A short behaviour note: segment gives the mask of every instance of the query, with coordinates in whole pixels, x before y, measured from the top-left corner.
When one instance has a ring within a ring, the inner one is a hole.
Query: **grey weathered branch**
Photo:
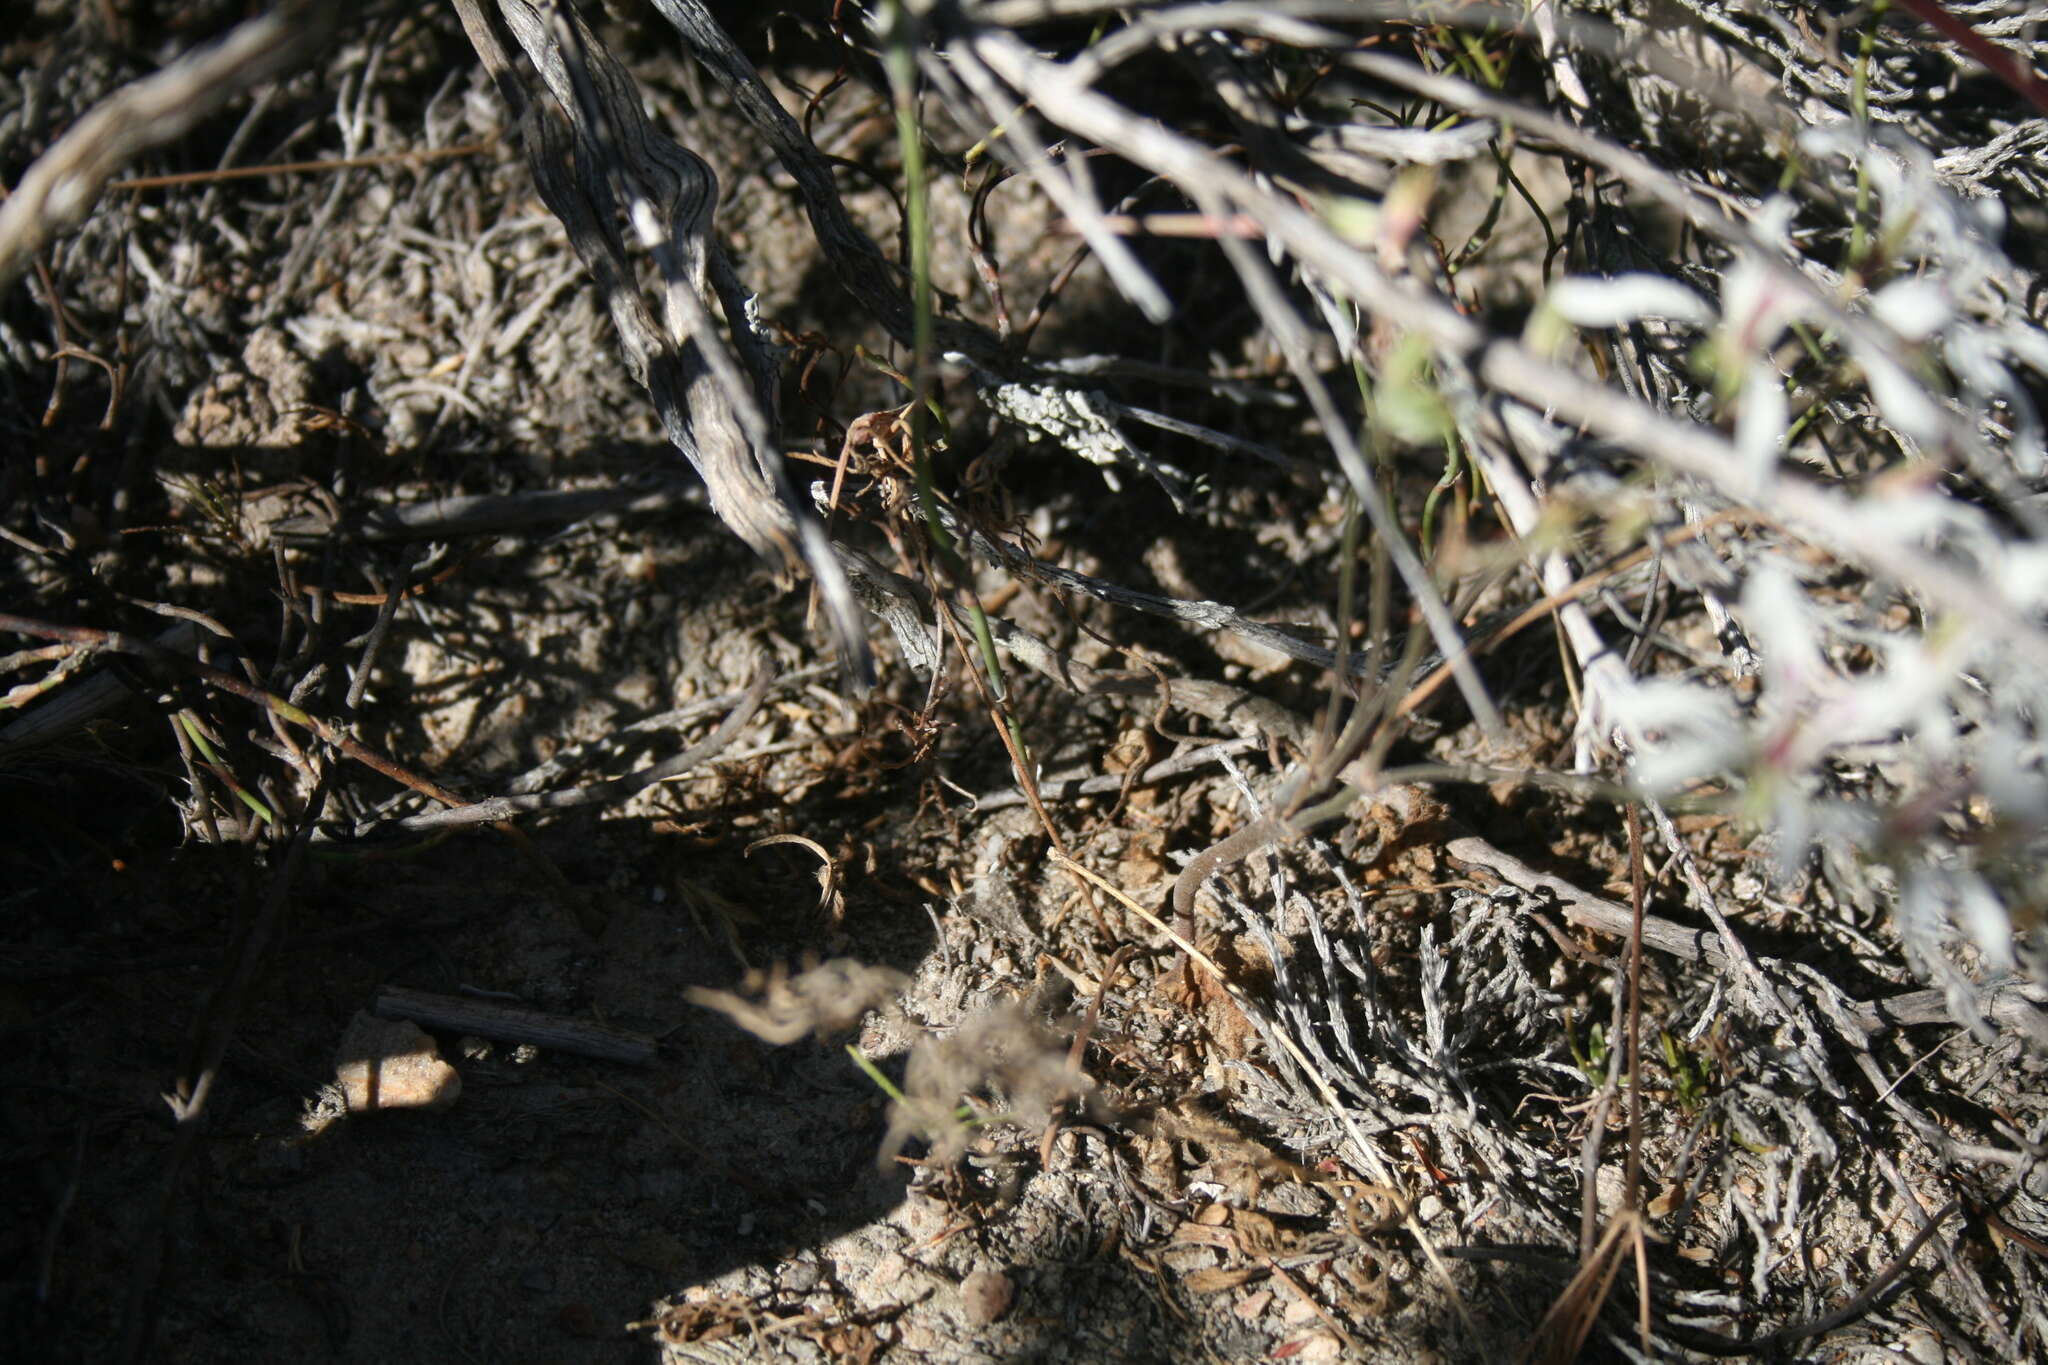
[[[268,13],[239,25],[220,41],[186,55],[157,73],[130,83],[87,113],[31,165],[0,207],[0,293],[12,286],[47,242],[84,221],[109,180],[139,153],[177,140],[225,104],[255,86],[292,71],[325,44],[337,10],[308,0],[287,0]]]
[[[710,317],[704,292],[720,282],[733,343],[750,352],[760,349],[729,271],[718,269],[711,231],[718,181],[707,163],[648,123],[634,82],[572,8],[548,12],[528,0],[500,0],[491,12],[478,0],[456,0],[466,32],[520,123],[537,188],[605,297],[632,375],[646,386],[668,437],[704,478],[715,511],[740,537],[786,573],[807,563],[835,625],[841,656],[860,683],[870,675],[862,624],[843,576],[813,517],[796,502],[771,441],[769,414],[771,365],[755,360],[745,374]],[[621,198],[639,245],[652,254],[663,276],[659,317],[642,295],[617,226]],[[515,61],[507,32],[531,65],[530,71]]]

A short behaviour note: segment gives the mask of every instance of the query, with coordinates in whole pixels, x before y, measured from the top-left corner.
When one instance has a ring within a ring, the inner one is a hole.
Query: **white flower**
[[[1937,444],[1942,430],[1942,411],[1930,397],[1924,384],[1884,351],[1851,338],[1849,343],[1851,352],[1864,374],[1872,396],[1883,416],[1902,434],[1923,445]]]
[[[1818,693],[1833,676],[1821,653],[1818,635],[1806,597],[1788,571],[1768,559],[1750,575],[1742,593],[1740,612],[1750,639],[1757,645],[1763,659],[1764,701],[1767,714],[1785,711]]]
[[[1581,276],[1561,280],[1548,292],[1546,305],[1566,321],[1580,327],[1607,328],[1651,317],[1703,326],[1713,320],[1714,312],[1706,300],[1672,279],[1648,273],[1630,273],[1608,278]]]
[[[1760,355],[1774,346],[1786,327],[1809,312],[1808,300],[1795,288],[1777,277],[1762,260],[1746,254],[1728,271],[1722,286],[1721,354],[1725,363],[1734,363]]]
[[[1871,313],[1910,343],[1919,344],[1946,327],[1954,317],[1954,304],[1947,289],[1936,280],[1922,276],[1897,280],[1871,296]]]
[[[1627,737],[1635,752],[1630,771],[1636,782],[1649,792],[1664,793],[1677,790],[1701,779],[1726,772],[1739,763],[1747,745],[1740,719],[1727,697],[1698,686],[1669,679],[1637,679],[1612,692],[1609,718]]]
[[[1955,895],[1955,917],[1958,924],[1983,955],[1985,965],[1995,973],[2010,972],[2014,966],[2013,925],[2009,914],[1982,877],[1974,874],[1958,874],[1952,878],[1952,889]]]
[[[1749,365],[1738,409],[1734,440],[1748,490],[1759,492],[1767,486],[1787,443],[1789,411],[1784,384],[1774,367],[1760,357]]]

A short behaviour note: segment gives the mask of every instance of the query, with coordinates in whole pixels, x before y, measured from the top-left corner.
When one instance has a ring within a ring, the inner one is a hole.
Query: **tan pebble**
[[[1015,1299],[1015,1286],[1008,1276],[997,1270],[983,1269],[971,1273],[962,1284],[961,1291],[964,1314],[969,1325],[978,1328],[988,1326],[1008,1312]]]
[[[349,1025],[337,1054],[337,1073],[350,1113],[413,1108],[443,1109],[455,1101],[461,1090],[460,1073],[439,1058],[434,1041],[411,1021],[387,1021],[359,1011]]]
[[[1314,1305],[1301,1298],[1290,1298],[1282,1312],[1282,1320],[1290,1326],[1300,1326],[1317,1319],[1318,1315]]]
[[[950,1216],[944,1205],[928,1197],[914,1195],[904,1202],[901,1211],[902,1224],[911,1238],[921,1240],[936,1236],[947,1224]]]
[[[902,1279],[910,1269],[910,1262],[899,1252],[887,1252],[874,1261],[860,1281],[859,1288],[865,1302],[900,1302],[895,1293]]]
[[[1949,1358],[1938,1337],[1923,1327],[1916,1327],[1906,1333],[1897,1344],[1895,1349],[1905,1359],[1919,1365],[1941,1365]]]
[[[1310,1334],[1303,1340],[1301,1347],[1294,1357],[1295,1361],[1307,1363],[1332,1362],[1342,1359],[1343,1349],[1342,1342],[1332,1333],[1323,1331]]]
[[[1272,1291],[1262,1289],[1252,1294],[1236,1305],[1233,1311],[1244,1321],[1254,1321],[1264,1314],[1274,1298]]]

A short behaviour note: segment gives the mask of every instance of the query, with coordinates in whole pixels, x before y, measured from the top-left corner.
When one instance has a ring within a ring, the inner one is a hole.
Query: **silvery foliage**
[[[1616,700],[1614,720],[1640,786],[1666,797],[1718,779],[1738,812],[1773,835],[1779,876],[1794,878],[1816,848],[1887,868],[1898,889],[1894,923],[1915,969],[1948,985],[1960,1006],[1972,976],[2048,975],[2041,867],[2048,850],[2048,773],[2042,760],[2040,672],[2007,633],[1965,612],[1922,605],[1911,582],[1852,581],[1843,564],[1782,548],[1752,553],[1737,615],[1763,659],[1761,687],[1745,702],[1709,680],[1636,677]],[[1795,435],[1794,406],[1819,399],[1795,391],[1784,361],[1820,349],[1864,428],[1890,449],[1845,509],[1859,526],[1797,528],[1822,545],[1849,528],[1856,544],[1889,543],[1929,553],[2037,623],[2048,608],[2048,544],[2037,486],[2048,464],[2029,385],[2048,375],[2048,338],[2027,315],[2027,282],[1998,245],[2005,218],[1996,197],[1954,193],[1933,156],[1894,133],[1869,139],[1840,122],[1803,133],[1800,153],[1868,185],[1883,273],[1873,282],[1820,265],[1793,226],[1797,205],[1779,196],[1754,215],[1754,250],[1738,254],[1722,275],[1718,307],[1678,281],[1648,273],[1560,281],[1545,300],[1549,318],[1592,329],[1654,319],[1695,332],[1697,370],[1724,400],[1741,467],[1720,484],[1768,519],[1775,490],[1828,469],[1811,434]]]

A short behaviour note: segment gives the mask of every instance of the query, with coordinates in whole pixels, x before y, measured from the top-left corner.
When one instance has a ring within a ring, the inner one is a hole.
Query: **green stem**
[[[943,568],[966,597],[973,632],[993,695],[999,703],[1007,697],[1003,671],[984,609],[969,588],[967,567],[959,550],[941,523],[931,465],[927,404],[932,385],[934,291],[932,283],[932,231],[922,134],[916,106],[916,47],[920,38],[918,17],[904,4],[888,3],[884,10],[886,20],[885,63],[892,89],[897,132],[905,177],[913,291],[912,399],[909,422],[916,483],[928,533],[943,562]],[[1020,755],[1029,756],[1015,716],[1005,716]]]
[[[1447,435],[1445,439],[1446,453],[1446,464],[1443,474],[1426,497],[1422,515],[1420,538],[1425,559],[1434,556],[1436,511],[1442,495],[1456,487],[1462,470],[1461,449],[1454,435]]]
[[[268,806],[251,793],[235,778],[188,714],[180,712],[177,717],[179,724],[215,775],[228,787],[232,794],[266,824],[275,824],[275,818]]]
[[[1874,50],[1876,30],[1886,8],[1885,0],[1876,0],[1872,7],[1870,21],[1861,36],[1852,85],[1852,114],[1858,129],[1867,143],[1869,131],[1868,104],[1869,70]],[[1868,225],[1870,187],[1866,154],[1858,159],[1855,206],[1849,255],[1849,265],[1852,272],[1860,273],[1869,252]]]
[[[904,1094],[856,1045],[850,1043],[844,1046],[846,1052],[862,1072],[895,1103],[899,1105],[906,1103]]]

